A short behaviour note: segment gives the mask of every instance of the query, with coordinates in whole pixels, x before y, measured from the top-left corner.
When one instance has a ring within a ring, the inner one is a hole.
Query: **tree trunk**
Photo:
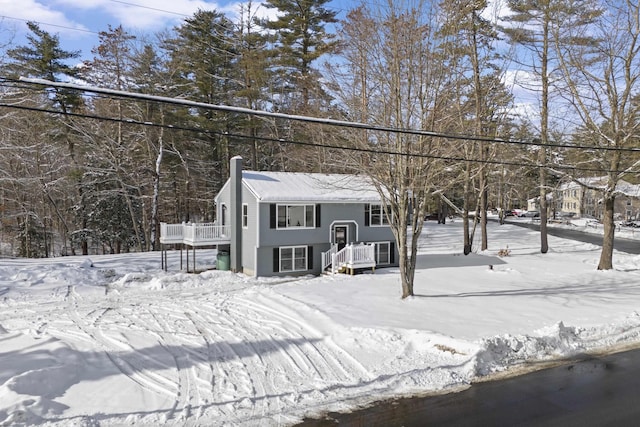
[[[481,250],[484,251],[488,249],[487,215],[488,203],[488,192],[486,176],[486,172],[483,165],[483,170],[481,178],[481,192],[480,207],[479,211],[481,224]]]
[[[161,129],[158,141],[158,154],[156,158],[153,182],[153,193],[152,208],[150,229],[151,233],[151,237],[150,242],[151,246],[151,250],[157,250],[159,247],[159,205],[160,183],[161,164],[162,162],[164,152],[163,135],[163,130]]]
[[[604,235],[603,238],[602,249],[600,259],[598,266],[598,270],[609,270],[613,268],[613,264],[612,262],[613,256],[614,234],[615,230],[614,217],[614,208],[615,196],[607,194],[606,193],[603,202],[604,209],[603,216]]]
[[[547,213],[546,186],[546,171],[541,166],[539,175],[540,193],[540,200],[539,204],[540,208],[540,225],[541,253],[545,254],[548,252]],[[543,147],[540,147],[541,152],[547,149]]]
[[[471,162],[466,162],[465,169],[464,193],[463,210],[463,214],[462,216],[464,237],[463,250],[464,255],[471,253],[472,246],[469,222],[470,199],[471,195],[470,189],[471,185],[471,171],[470,173],[471,166]]]
[[[410,264],[411,258],[408,252],[407,241],[406,234],[405,237],[400,237],[400,240],[398,241],[399,251],[399,258],[401,269],[401,276],[402,296],[402,300],[408,297],[414,295],[413,284],[414,269],[409,268]]]

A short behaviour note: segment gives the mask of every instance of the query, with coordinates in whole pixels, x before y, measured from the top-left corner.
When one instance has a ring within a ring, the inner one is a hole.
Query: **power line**
[[[544,145],[540,142],[508,139],[504,138],[445,133],[426,130],[399,128],[373,125],[365,123],[325,118],[287,114],[232,106],[220,105],[167,97],[88,86],[62,82],[55,82],[43,79],[27,78],[21,77],[17,82],[50,87],[63,88],[129,99],[134,99],[220,111],[311,123],[373,131],[414,135],[453,140],[496,143],[530,146],[552,146],[556,148],[585,149],[592,150],[640,153],[640,148],[610,147],[599,147],[557,143]],[[12,79],[3,79],[10,82]]]
[[[100,33],[91,30],[73,27],[66,26],[57,24],[53,24],[34,20],[30,19],[17,18],[4,15],[0,15],[0,19],[1,18],[9,19],[24,22],[33,22],[37,24],[42,25],[54,27],[64,29],[87,33],[97,35]]]
[[[281,119],[343,127],[399,133],[403,133],[424,136],[471,140],[486,141],[493,141],[487,138],[467,136],[449,135],[428,131],[404,129],[382,126],[375,126],[363,123],[316,117],[296,115],[259,110],[253,110],[248,108],[205,103],[177,98],[173,98],[95,87],[62,82],[55,82],[43,79],[21,77],[18,81],[30,84],[83,91],[96,93],[124,98],[158,102],[212,110],[229,112]]]
[[[187,17],[191,15],[188,15],[163,9],[156,8],[145,6],[138,4],[117,0],[108,0],[114,3],[117,3],[129,6],[136,7],[149,10],[156,11],[164,13],[171,14],[184,17]]]
[[[417,153],[406,153],[390,150],[375,148],[353,147],[330,144],[321,144],[278,138],[272,138],[239,134],[177,125],[169,125],[131,119],[123,119],[103,116],[57,111],[39,107],[32,107],[0,103],[0,107],[37,112],[110,122],[183,131],[241,139],[258,140],[265,142],[305,146],[316,148],[332,149],[373,154],[380,154],[409,157],[415,157],[456,162],[464,162],[470,160],[463,157],[458,157]],[[474,163],[521,167],[549,167],[554,169],[606,173],[612,172],[619,173],[625,171],[614,171],[597,168],[578,167],[566,165],[543,165],[532,163],[488,159],[484,160],[478,159]],[[640,171],[626,171],[630,173],[636,173]]]

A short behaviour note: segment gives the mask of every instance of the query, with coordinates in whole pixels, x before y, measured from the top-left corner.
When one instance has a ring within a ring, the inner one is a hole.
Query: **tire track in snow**
[[[123,317],[119,309],[113,308],[106,309],[94,319],[87,320],[80,314],[79,302],[81,298],[75,291],[75,286],[69,286],[65,298],[69,304],[68,317],[72,324],[98,348],[102,351],[117,369],[143,389],[158,394],[171,397],[176,395],[176,383],[154,371],[167,368],[154,359],[143,355],[130,345],[105,334],[100,324],[107,312],[116,313]]]
[[[291,319],[276,310],[270,310],[247,299],[247,295],[241,295],[230,302],[227,310],[231,318],[242,319],[242,323],[236,326],[244,338],[243,342],[249,343],[254,353],[262,354],[261,366],[261,371],[253,370],[252,376],[263,383],[266,391],[263,396],[266,404],[259,415],[275,415],[280,413],[279,408],[298,401],[301,388],[308,388],[309,380],[317,383],[319,378],[326,376],[325,369],[310,356],[307,346],[310,341],[320,338],[316,331],[306,325],[300,328],[297,333],[291,333],[291,329],[284,326],[291,323]],[[321,386],[316,388],[318,399],[324,400],[325,396]],[[260,343],[261,348],[257,348],[250,343]],[[282,399],[290,401],[283,403]]]
[[[202,332],[212,336],[217,348],[233,352],[237,358],[244,358],[251,362],[243,364],[253,385],[252,398],[254,405],[250,417],[277,415],[283,405],[291,405],[307,395],[303,400],[316,399],[324,400],[334,395],[333,386],[346,383],[358,384],[373,377],[357,360],[314,326],[316,319],[309,319],[309,312],[302,315],[290,308],[289,301],[278,295],[270,296],[254,292],[235,295],[221,303],[206,302],[199,306],[206,325],[215,324],[215,328],[208,329]],[[325,318],[318,314],[317,323],[326,322]],[[222,375],[228,375],[230,370],[223,370]]]
[[[218,305],[206,304],[197,309],[189,311],[187,316],[207,343],[208,358],[212,368],[212,393],[218,399],[215,406],[216,414],[234,422],[239,422],[237,416],[238,412],[249,408],[253,412],[255,397],[259,392],[264,392],[261,383],[256,383],[250,374],[250,366],[243,362],[244,355],[235,349],[237,339],[232,323],[226,320],[226,315]],[[219,331],[227,331],[229,335],[220,333]]]
[[[186,303],[182,298],[178,304],[174,298],[164,298],[152,304],[141,305],[127,311],[123,309],[120,314],[127,317],[129,321],[143,326],[141,332],[154,336],[158,342],[158,346],[170,356],[174,364],[168,368],[174,372],[177,389],[174,402],[170,410],[164,416],[166,420],[196,421],[202,417],[210,404],[216,400],[212,387],[213,376],[213,370],[208,354],[208,344],[205,337],[199,332],[190,318],[190,313],[184,306],[198,305],[196,301]]]
[[[287,380],[291,386],[291,392],[285,397],[287,406],[313,407],[318,402],[336,402],[344,399],[341,389],[350,388],[350,394],[368,395],[370,391],[370,383],[378,378],[377,374],[371,372],[345,349],[340,346],[332,339],[333,323],[327,316],[301,302],[274,292],[260,292],[240,294],[234,301],[237,305],[238,312],[251,312],[259,322],[274,329],[271,334],[279,335],[285,332],[291,345],[284,346],[282,352],[287,353],[301,351],[321,374],[313,375],[308,373],[298,378],[292,376],[286,367]],[[281,380],[278,388],[283,389]],[[277,418],[277,413],[271,413]]]
[[[207,395],[208,389],[207,385],[210,383],[212,374],[208,360],[194,350],[188,348],[190,344],[181,338],[190,327],[189,315],[181,310],[168,310],[163,303],[162,313],[147,309],[149,314],[162,332],[160,336],[160,343],[174,359],[178,378],[178,389],[176,401],[167,417],[169,419],[174,418],[176,410],[180,409],[179,419],[184,420],[196,421],[201,417],[203,405],[213,400],[213,396]],[[209,379],[204,379],[199,376],[198,369],[202,364],[209,369]],[[177,327],[172,327],[165,318],[170,317],[179,322]],[[193,410],[197,411],[192,416]]]
[[[276,293],[264,290],[241,292],[231,295],[213,293],[182,296],[179,300],[170,294],[155,295],[151,304],[127,305],[118,300],[101,300],[97,309],[95,300],[84,303],[74,289],[68,289],[67,296],[69,309],[65,316],[73,327],[67,331],[79,330],[71,340],[79,341],[78,337],[87,337],[97,349],[102,350],[117,369],[145,390],[168,397],[176,404],[166,413],[166,419],[175,423],[180,420],[217,419],[229,424],[241,424],[264,417],[277,417],[283,407],[320,401],[336,401],[338,391],[336,384],[358,384],[371,378],[371,374],[321,328],[327,321],[326,316],[299,302]],[[147,348],[141,348],[140,342],[152,341],[159,352],[150,353]]]
[[[308,319],[310,313],[306,313],[306,318],[299,314],[292,308],[302,303],[279,295],[270,296],[260,293],[260,304],[252,300],[243,300],[245,305],[252,306],[254,310],[269,313],[272,317],[283,319],[283,323],[295,324],[299,330],[300,338],[306,338],[310,336],[315,338],[308,341],[310,347],[308,356],[313,359],[315,355],[321,359],[320,364],[324,366],[335,375],[334,379],[341,382],[360,378],[369,379],[373,377],[371,373],[355,358],[344,349],[336,344],[331,338],[312,325],[322,323],[323,319],[319,318],[311,324]],[[290,326],[287,330],[291,330]]]

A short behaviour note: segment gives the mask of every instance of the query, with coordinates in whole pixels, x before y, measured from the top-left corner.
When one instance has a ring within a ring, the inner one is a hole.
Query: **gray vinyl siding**
[[[393,234],[389,226],[365,226],[365,203],[322,203],[320,209],[320,227],[299,229],[270,229],[270,204],[314,204],[309,202],[301,203],[275,203],[259,202],[248,188],[243,185],[242,203],[246,203],[248,208],[248,227],[242,230],[242,265],[246,274],[257,276],[288,276],[312,274],[321,274],[322,254],[330,249],[331,231],[331,224],[348,224],[351,230],[357,229],[357,236],[350,236],[352,240],[359,242],[393,242],[394,254],[392,265],[398,266],[398,251]],[[290,272],[282,273],[274,272],[274,264],[273,249],[284,246],[312,246],[313,268],[302,272]],[[225,185],[219,194],[217,200],[217,214],[221,216],[221,207],[224,203],[229,210],[230,202],[229,186]],[[231,220],[228,216],[227,221]]]
[[[395,241],[393,234],[389,226],[363,226],[359,237],[359,241],[364,242],[391,241]]]
[[[258,204],[254,194],[243,185],[242,190],[242,199],[241,204],[247,204],[248,210],[248,219],[247,228],[242,228],[241,223],[240,226],[243,240],[242,247],[242,264],[243,270],[246,270],[248,274],[254,274],[255,266],[255,248],[257,245],[258,223]],[[227,206],[227,224],[230,225],[230,187],[227,182],[218,195],[217,200],[216,211],[218,224],[221,224],[222,206],[223,204]]]
[[[356,241],[362,242],[367,241],[378,241],[393,240],[393,235],[389,226],[375,227],[365,226],[364,203],[323,203],[320,208],[321,226],[317,228],[292,229],[270,229],[270,203],[260,203],[260,221],[261,231],[258,246],[263,247],[276,247],[286,245],[304,245],[328,243],[330,239],[330,227],[332,223],[345,222],[356,223],[358,229]]]
[[[225,185],[218,194],[216,201],[216,221],[218,225],[221,225],[222,205],[226,205],[227,207],[230,205],[229,200],[229,185]]]
[[[320,213],[320,227],[299,229],[298,228],[286,229],[271,228],[271,204],[297,204],[295,203],[267,203],[263,202],[258,204],[259,214],[260,234],[256,250],[257,260],[256,276],[286,276],[312,274],[320,274],[322,266],[321,253],[329,250],[331,237],[330,230],[332,224],[349,224],[352,228],[357,226],[357,236],[353,240],[360,242],[393,242],[395,251],[393,266],[397,264],[398,256],[393,234],[389,226],[365,226],[365,203],[327,203],[321,204]],[[313,246],[313,269],[301,272],[290,272],[282,273],[274,272],[274,249],[284,246]]]
[[[284,244],[280,246],[305,246],[312,246],[313,269],[309,270],[292,272],[274,272],[274,249],[281,247],[279,246],[271,247],[260,247],[256,249],[257,257],[257,265],[256,276],[302,276],[311,274],[318,275],[322,273],[322,265],[321,256],[322,252],[326,252],[330,249],[330,245],[328,242],[323,244],[305,245],[292,245]]]

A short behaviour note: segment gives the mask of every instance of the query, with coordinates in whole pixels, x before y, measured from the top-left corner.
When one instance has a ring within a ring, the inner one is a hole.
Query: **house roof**
[[[622,180],[617,183],[616,190],[624,195],[632,197],[640,197],[640,186]]]
[[[369,178],[358,175],[310,173],[278,172],[266,172],[242,171],[243,182],[261,202],[380,202],[380,196]]]
[[[560,190],[573,189],[581,186],[580,184],[598,189],[604,189],[607,183],[608,178],[605,176],[580,178],[579,177],[578,182],[573,181],[567,182],[561,185]],[[626,196],[635,197],[640,197],[640,185],[632,184],[624,180],[619,180],[616,186],[616,192],[617,192]]]

